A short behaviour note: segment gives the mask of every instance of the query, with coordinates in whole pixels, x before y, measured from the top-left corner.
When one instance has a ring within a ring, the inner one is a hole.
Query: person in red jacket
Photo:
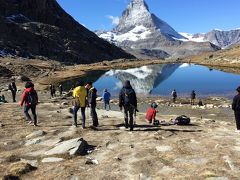
[[[37,120],[36,107],[38,103],[38,97],[37,93],[34,89],[34,84],[31,82],[27,82],[25,86],[25,89],[22,95],[22,97],[20,105],[23,106],[24,104],[24,113],[27,121],[29,121],[29,124],[33,123],[32,119],[28,112],[31,109],[34,121],[34,126],[37,126]]]
[[[150,123],[151,124],[153,124],[154,123],[157,111],[156,108],[159,106],[154,102],[152,103],[150,108],[148,108],[146,115],[146,121]]]

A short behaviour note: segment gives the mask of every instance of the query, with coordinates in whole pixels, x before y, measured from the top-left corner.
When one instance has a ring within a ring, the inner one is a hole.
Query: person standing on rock
[[[93,87],[92,82],[88,82],[86,86],[85,86],[88,90],[88,96],[87,101],[88,99],[88,105],[90,106],[90,110],[93,123],[93,126],[96,127],[99,125],[98,121],[98,117],[96,111],[96,105],[97,105],[96,101],[97,95],[97,91],[95,87]]]
[[[51,83],[49,88],[50,90],[51,98],[55,97],[56,91],[55,86],[52,84]]]
[[[104,109],[107,110],[107,105],[108,107],[109,111],[111,109],[110,104],[110,100],[111,94],[107,91],[109,90],[105,89],[104,90],[102,97],[104,104]]]
[[[59,93],[61,97],[63,92],[63,87],[61,83],[59,86]]]
[[[84,130],[85,126],[85,122],[86,118],[85,113],[86,105],[87,91],[85,87],[84,88],[84,84],[81,80],[78,84],[77,82],[76,88],[74,88],[73,93],[73,97],[75,98],[73,106],[73,112],[74,124],[77,128],[77,113],[79,109],[81,109],[82,121],[82,127]]]
[[[193,105],[195,104],[196,94],[194,90],[191,92],[191,97],[190,104]]]
[[[38,103],[38,97],[37,93],[34,88],[34,84],[31,82],[27,82],[25,85],[25,89],[22,95],[21,104],[20,102],[21,108],[24,104],[24,113],[27,121],[29,121],[29,124],[34,123],[34,126],[37,126],[37,120],[36,107]],[[28,112],[31,109],[33,117],[33,121],[32,119]]]
[[[133,131],[134,126],[133,119],[134,112],[137,108],[137,99],[136,94],[134,90],[131,85],[129,80],[126,80],[124,84],[124,86],[121,90],[119,94],[119,105],[121,112],[122,110],[122,106],[124,109],[124,114],[125,126],[127,129],[130,125],[130,131]],[[130,118],[130,122],[129,120]]]
[[[237,126],[236,132],[239,133],[240,133],[240,86],[235,90],[239,93],[233,98],[232,107],[232,109],[234,112],[236,123],[236,128]]]
[[[13,102],[16,102],[16,98],[17,88],[14,80],[9,84],[8,89],[11,91],[12,95]]]
[[[173,103],[175,103],[176,102],[177,94],[176,90],[174,89],[171,94],[172,96]]]

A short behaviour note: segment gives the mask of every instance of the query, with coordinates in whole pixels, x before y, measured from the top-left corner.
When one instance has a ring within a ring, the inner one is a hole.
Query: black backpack
[[[28,92],[28,101],[30,105],[36,105],[38,103],[38,99],[36,91],[35,90],[33,91]]]
[[[186,125],[190,124],[190,118],[184,115],[180,115],[182,116],[178,116],[175,120],[175,124],[180,125]]]
[[[127,106],[134,104],[133,103],[134,94],[134,90],[132,89],[124,89],[124,105]]]

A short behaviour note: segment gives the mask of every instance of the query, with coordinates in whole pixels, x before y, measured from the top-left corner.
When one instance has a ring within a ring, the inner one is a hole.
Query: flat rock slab
[[[49,157],[50,158],[45,158],[41,161],[44,163],[48,163],[59,162],[65,160],[63,158]]]
[[[25,142],[25,146],[33,145],[38,144],[39,144],[43,141],[44,137],[37,137],[39,138],[30,139]]]
[[[75,138],[77,139],[73,139],[62,142],[57,144],[54,148],[49,150],[50,151],[45,152],[45,155],[63,154],[68,153],[70,155],[79,155],[84,152],[85,148],[87,144],[87,142],[81,138]]]
[[[47,133],[41,130],[37,130],[39,131],[36,131],[26,136],[27,139],[36,138],[42,136],[43,136]]]
[[[156,149],[157,151],[162,152],[172,151],[173,148],[170,146],[157,146]]]

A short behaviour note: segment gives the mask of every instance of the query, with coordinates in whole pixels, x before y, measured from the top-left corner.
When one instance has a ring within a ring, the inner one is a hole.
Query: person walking
[[[56,95],[56,90],[54,85],[52,84],[51,83],[49,88],[50,90],[51,98],[54,98]]]
[[[34,88],[34,84],[31,82],[27,82],[25,85],[25,89],[22,95],[22,98],[20,103],[21,107],[24,105],[24,112],[26,120],[29,121],[29,124],[34,123],[34,126],[37,126],[37,120],[36,107],[38,103],[38,97],[37,93]],[[32,119],[28,112],[31,108],[31,110],[33,117],[33,121]]]
[[[130,125],[130,131],[133,131],[134,126],[133,121],[133,116],[134,112],[137,108],[137,99],[136,94],[134,90],[131,85],[129,80],[126,80],[123,87],[120,92],[119,95],[119,105],[121,112],[122,110],[122,106],[124,109],[124,114],[125,126],[127,129]]]
[[[193,105],[195,104],[196,94],[194,90],[191,92],[191,95],[190,104]]]
[[[61,97],[63,92],[63,87],[61,83],[59,86],[59,93]]]
[[[81,109],[82,121],[82,127],[84,130],[85,126],[85,122],[86,118],[85,114],[86,104],[87,91],[85,87],[84,88],[84,84],[81,80],[78,84],[77,82],[76,88],[74,88],[73,93],[73,97],[75,98],[73,108],[73,114],[74,124],[77,128],[77,113],[79,109]]]
[[[13,102],[16,102],[16,98],[17,88],[14,80],[9,84],[8,89],[11,91],[12,95]]]
[[[176,102],[177,94],[176,90],[174,89],[171,94],[172,96],[172,100],[174,104]]]
[[[105,89],[104,90],[102,97],[104,104],[104,109],[107,110],[107,106],[108,106],[108,110],[112,109],[111,108],[110,105],[110,100],[111,94],[107,91],[109,90]]]
[[[232,107],[232,109],[234,112],[236,123],[236,128],[237,126],[236,132],[239,133],[240,133],[240,85],[236,90],[238,94],[233,98]]]
[[[96,105],[97,105],[96,101],[97,95],[97,91],[95,87],[93,87],[92,82],[88,82],[86,86],[84,86],[88,88],[88,96],[87,101],[88,99],[88,105],[90,106],[90,110],[93,123],[93,126],[96,127],[99,125],[98,118],[96,110]]]

